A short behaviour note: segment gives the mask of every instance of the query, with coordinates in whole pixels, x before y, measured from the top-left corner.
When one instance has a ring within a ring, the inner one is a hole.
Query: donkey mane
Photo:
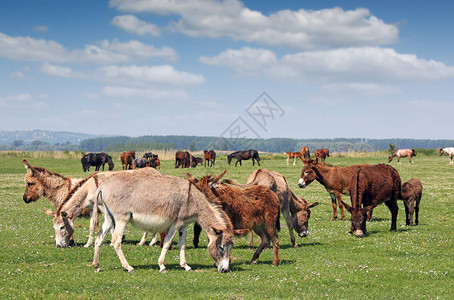
[[[94,176],[98,174],[96,173],[93,174],[83,179],[79,182],[71,189],[67,195],[60,204],[57,209],[57,215],[59,214],[64,204],[69,201],[72,197],[77,191],[81,187],[90,179],[91,179],[93,176],[96,184],[97,185],[98,185],[97,176]]]
[[[58,177],[64,179],[70,179],[63,175],[55,172],[52,172],[43,167],[32,167],[30,168],[34,171],[38,171],[39,173],[43,173],[45,175],[49,176],[53,176]]]

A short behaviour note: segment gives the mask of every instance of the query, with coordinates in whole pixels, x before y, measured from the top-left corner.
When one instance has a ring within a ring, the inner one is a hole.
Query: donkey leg
[[[149,246],[152,246],[156,244],[157,240],[157,233],[153,233],[153,236],[151,241],[150,242]]]
[[[414,206],[415,202],[415,200],[413,197],[410,201],[409,206],[409,225],[412,226],[413,224],[413,215],[415,210]]]
[[[196,221],[194,224],[194,235],[193,242],[194,248],[199,248],[199,240],[202,229],[202,227]]]
[[[123,252],[121,248],[122,239],[126,226],[127,222],[129,221],[129,217],[125,218],[117,221],[115,228],[113,240],[113,246],[119,258],[123,268],[127,270],[130,273],[134,273],[134,268],[130,266],[125,257]]]
[[[261,242],[253,256],[251,262],[251,264],[255,264],[258,262],[256,262],[260,255],[263,250],[267,247],[268,247],[270,242],[268,236],[267,238],[266,234],[256,232],[261,238]]]
[[[389,209],[392,215],[391,226],[390,230],[393,231],[395,231],[397,227],[396,223],[397,223],[398,208],[397,203],[397,195],[393,195],[390,200],[386,201],[385,203]]]
[[[186,270],[186,271],[190,271],[192,270],[190,266],[187,263],[185,257],[186,242],[187,230],[187,226],[184,226],[180,228],[179,233],[179,241],[178,245],[180,250],[180,266]]]
[[[342,201],[342,195],[341,193],[337,193],[336,196],[338,202],[338,206],[340,210],[341,214],[341,220],[343,221],[345,218],[344,212],[343,205],[341,201]]]
[[[337,218],[337,197],[335,193],[330,193],[330,195],[332,202],[333,212],[333,216],[332,221],[335,221]]]
[[[416,200],[415,211],[415,225],[418,225],[419,223],[419,208],[420,198]]]
[[[272,238],[273,248],[273,265],[278,265],[280,261],[279,256],[279,240],[278,235],[276,232],[275,234]]]
[[[293,230],[294,228],[292,223],[292,219],[288,210],[283,209],[282,212],[286,222],[287,226],[289,230],[289,233],[292,245],[294,246],[292,247],[298,247],[298,245],[296,242],[296,241]]]
[[[253,231],[250,231],[249,246],[249,248],[252,252],[254,244],[253,237]]]
[[[102,226],[100,231],[98,232],[95,243],[94,252],[93,265],[95,268],[95,272],[99,272],[100,271],[99,262],[100,249],[101,245],[107,234],[113,226],[113,223],[111,219],[108,215],[109,214],[105,214],[105,220]]]
[[[89,233],[89,237],[87,243],[83,246],[87,248],[93,244],[94,234],[94,233],[96,229],[95,225],[95,221],[93,217],[93,210],[91,210],[90,213],[90,222]],[[98,209],[96,208],[98,207],[94,208],[92,209]]]
[[[148,232],[145,231],[143,234],[143,235],[139,243],[138,242],[138,246],[143,246],[145,244],[148,233]]]
[[[158,260],[158,264],[160,268],[160,273],[166,273],[167,271],[165,265],[163,264],[166,254],[167,251],[171,245],[172,241],[176,234],[179,228],[176,228],[176,224],[172,224],[170,228],[169,227],[168,232],[164,240],[164,241],[160,256]]]

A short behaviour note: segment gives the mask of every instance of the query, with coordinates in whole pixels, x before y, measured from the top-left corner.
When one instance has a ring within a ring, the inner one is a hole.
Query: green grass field
[[[453,227],[454,201],[454,166],[449,166],[447,157],[416,156],[414,165],[409,165],[405,158],[399,166],[395,160],[391,164],[399,171],[403,183],[412,177],[420,179],[424,187],[420,211],[420,225],[411,227],[405,226],[405,211],[400,200],[396,232],[389,232],[391,215],[384,204],[375,209],[372,221],[366,225],[370,236],[357,238],[348,234],[350,224],[348,211],[345,221],[331,221],[332,209],[330,197],[324,188],[316,181],[303,190],[297,187],[301,165],[286,167],[285,158],[262,160],[262,167],[280,172],[285,176],[295,193],[311,202],[318,201],[319,205],[312,210],[308,238],[297,238],[300,248],[291,248],[288,230],[281,216],[280,251],[281,265],[272,267],[272,250],[263,251],[256,266],[248,264],[253,254],[247,247],[248,237],[236,238],[232,254],[231,273],[219,274],[206,250],[207,236],[202,233],[200,249],[192,249],[192,225],[188,231],[187,263],[195,270],[189,273],[179,267],[179,253],[177,249],[168,252],[165,263],[170,273],[160,275],[157,263],[160,247],[136,246],[142,233],[128,224],[123,250],[128,261],[137,271],[132,275],[123,270],[113,248],[106,241],[101,250],[100,263],[102,272],[95,274],[92,266],[93,248],[82,248],[88,236],[89,219],[76,220],[75,240],[78,246],[67,249],[56,249],[51,218],[42,212],[42,208],[54,209],[45,197],[34,203],[25,204],[23,200],[25,170],[20,157],[0,157],[0,298],[123,298],[153,298],[170,299],[181,298],[202,299],[325,298],[358,299],[363,298],[386,299],[452,299],[454,294],[454,232]],[[34,166],[41,166],[69,177],[85,177],[79,159],[30,158],[29,162]],[[215,168],[198,167],[189,171],[197,177],[210,173],[218,174],[227,169],[226,177],[245,183],[248,176],[255,168],[250,161],[245,161],[241,167],[228,166],[225,159],[219,159]],[[342,166],[364,163],[379,163],[387,161],[384,157],[328,158],[327,163]],[[184,176],[188,169],[174,169],[174,161],[161,161],[162,174]],[[115,158],[115,170],[122,169],[117,157]]]

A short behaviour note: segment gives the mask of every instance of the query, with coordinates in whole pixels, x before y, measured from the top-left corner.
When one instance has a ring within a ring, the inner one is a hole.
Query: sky
[[[132,136],[155,135],[185,135],[260,138],[284,137],[293,138],[379,138],[453,139],[454,83],[454,2],[409,0],[395,1],[330,1],[148,0],[113,0],[109,1],[69,0],[0,0],[0,130],[44,130]]]

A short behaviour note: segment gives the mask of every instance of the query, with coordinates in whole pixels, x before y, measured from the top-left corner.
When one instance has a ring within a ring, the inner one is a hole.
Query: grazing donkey
[[[389,165],[385,164],[379,164],[377,165],[366,166],[357,170],[352,179],[350,186],[351,206],[342,201],[343,204],[352,215],[351,220],[352,223],[350,233],[355,232],[356,237],[363,237],[366,233],[366,220],[370,219],[370,215],[373,208],[384,202],[390,210],[392,216],[391,227],[391,231],[395,231],[398,212],[397,199],[401,192],[401,179],[396,169]]]
[[[112,243],[123,267],[130,272],[135,271],[127,262],[121,249],[121,241],[126,226],[128,222],[142,230],[157,233],[169,229],[158,262],[161,274],[167,271],[163,263],[167,251],[176,233],[180,232],[179,246],[180,250],[180,266],[191,271],[185,260],[186,229],[188,224],[197,221],[207,233],[210,240],[208,251],[214,260],[219,272],[229,272],[229,257],[233,244],[233,231],[231,222],[218,204],[211,201],[187,180],[179,177],[165,176],[149,176],[149,171],[156,169],[150,168],[137,170],[118,172],[102,179],[95,193],[96,197],[94,206],[102,207],[104,214],[104,223],[96,238],[93,264],[97,273],[99,269],[99,259],[100,247],[108,231],[113,227]],[[57,245],[66,245],[68,241],[68,234],[73,228],[72,220],[75,214],[71,208],[76,207],[83,197],[70,197],[67,202],[58,209],[53,221],[54,225]],[[94,209],[93,214],[96,221],[98,218],[98,210]],[[92,176],[96,180],[98,173]]]
[[[243,189],[218,182],[226,172],[226,170],[216,177],[206,176],[198,180],[191,174],[187,173],[190,182],[196,185],[198,189],[204,193],[211,201],[220,203],[223,209],[229,217],[232,223],[234,229],[243,234],[248,230],[252,230],[261,237],[261,242],[258,248],[255,252],[252,258],[251,263],[255,264],[261,253],[272,241],[274,257],[272,265],[277,265],[280,260],[278,255],[279,249],[279,241],[277,232],[280,228],[279,215],[280,217],[279,204],[279,200],[274,192],[264,186],[253,186]]]
[[[275,192],[279,199],[280,209],[282,212],[289,230],[291,242],[294,247],[298,247],[294,236],[293,229],[297,232],[300,237],[305,237],[308,233],[308,221],[311,213],[310,209],[318,205],[318,202],[308,203],[306,200],[295,195],[289,186],[285,177],[280,173],[264,169],[259,169],[250,174],[246,185],[242,185],[230,179],[225,179],[224,182],[243,187],[250,187],[256,185],[263,185]]]
[[[342,195],[350,195],[349,189],[353,174],[360,168],[368,165],[357,165],[342,167],[332,166],[324,163],[320,163],[318,159],[310,160],[305,161],[302,169],[300,178],[297,185],[301,188],[307,187],[312,181],[316,180],[325,187],[325,188],[330,195],[332,201],[333,213],[333,221],[337,219],[337,206],[338,204],[341,212],[341,220],[345,219],[342,202]]]
[[[418,219],[419,215],[419,205],[421,200],[423,187],[420,181],[416,178],[411,178],[410,180],[402,185],[401,192],[399,199],[402,199],[404,203],[406,215],[406,225],[413,226],[413,213],[416,212],[415,220],[415,224],[418,225],[419,221]]]

